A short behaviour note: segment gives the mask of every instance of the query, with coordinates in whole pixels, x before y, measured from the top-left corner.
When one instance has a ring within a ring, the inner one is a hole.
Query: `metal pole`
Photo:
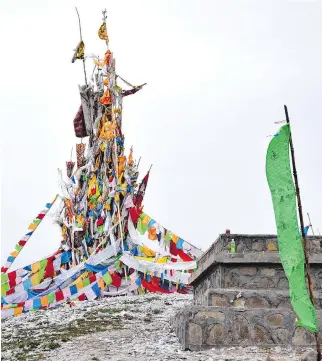
[[[302,238],[302,242],[305,259],[306,269],[307,278],[309,287],[309,293],[312,304],[315,305],[312,282],[311,277],[310,270],[310,266],[307,253],[306,246],[306,239],[304,231],[304,226],[301,201],[299,185],[295,160],[295,155],[293,143],[292,139],[291,130],[290,131],[290,144],[292,164],[297,199],[300,222]],[[322,361],[321,353],[321,349],[318,330],[314,334],[316,341],[317,361]],[[286,117],[286,121],[288,125],[290,123],[287,106],[285,104],[284,106],[285,113]]]

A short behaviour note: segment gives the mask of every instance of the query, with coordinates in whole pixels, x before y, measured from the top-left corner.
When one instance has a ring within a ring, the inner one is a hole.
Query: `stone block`
[[[241,315],[235,315],[234,319],[233,320],[233,327],[232,332],[233,342],[234,344],[238,344],[242,346],[247,344],[249,343],[250,335],[250,324],[247,319],[247,318]]]
[[[278,313],[270,315],[269,315],[267,319],[270,326],[272,327],[281,326],[281,327],[284,326],[284,316],[282,314]]]
[[[252,243],[252,250],[255,251],[264,251],[265,249],[265,245],[264,241],[256,241]]]
[[[202,344],[202,329],[200,325],[192,323],[189,323],[188,330],[188,336],[189,344],[197,346],[201,346]]]
[[[270,277],[274,277],[276,273],[276,269],[272,268],[263,268],[262,270],[261,268],[261,273],[263,276]]]
[[[259,287],[264,289],[271,288],[275,286],[275,284],[272,278],[266,277],[264,277],[259,279],[258,284]]]
[[[230,305],[230,303],[228,299],[225,295],[212,295],[211,300],[211,305],[214,306],[225,307],[229,307]]]
[[[268,241],[266,246],[266,250],[269,252],[274,252],[278,251],[277,245],[276,242]]]
[[[212,327],[211,328],[209,334],[206,341],[207,345],[213,346],[216,345],[220,345],[224,343],[226,339],[227,333],[223,325],[219,324],[216,324]]]
[[[284,344],[282,345],[288,344],[289,332],[289,330],[285,328],[277,328],[279,329],[275,329],[272,333],[272,336],[275,344]]]
[[[242,297],[239,298],[234,300],[232,304],[233,307],[238,308],[245,308],[245,303],[246,305],[245,299]]]
[[[250,297],[246,302],[247,307],[252,309],[253,308],[269,308],[269,304],[267,300],[265,298],[255,297]]]
[[[212,322],[220,322],[225,320],[225,315],[223,312],[215,311],[200,311],[195,315],[194,319],[197,321],[200,321],[200,319],[211,319]]]
[[[240,267],[238,270],[241,275],[249,276],[253,276],[256,275],[257,271],[257,268],[255,267]]]
[[[268,328],[263,327],[265,326],[259,325],[254,325],[252,335],[252,340],[255,345],[259,344],[264,345],[274,344],[271,334]]]

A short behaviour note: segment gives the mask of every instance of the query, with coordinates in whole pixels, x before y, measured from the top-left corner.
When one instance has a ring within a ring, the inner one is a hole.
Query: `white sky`
[[[275,233],[274,215],[265,173],[265,160],[268,138],[278,127],[274,122],[284,119],[283,103],[289,106],[304,213],[309,212],[314,226],[322,231],[321,111],[322,97],[322,1],[312,1],[168,0],[69,1],[18,0],[0,2],[1,66],[0,108],[2,161],[1,238],[2,264],[17,242],[27,231],[28,225],[44,206],[57,192],[57,168],[64,168],[72,146],[78,140],[74,137],[73,120],[80,103],[78,87],[83,81],[82,62],[71,64],[73,50],[79,41],[78,22],[74,5],[79,8],[86,51],[104,55],[104,43],[96,37],[101,21],[101,9],[107,8],[110,45],[116,59],[117,72],[133,84],[149,83],[143,91],[124,99],[124,128],[127,150],[133,144],[136,159],[142,155],[140,177],[144,176],[151,162],[153,166],[146,194],[144,210],[167,228],[204,250],[228,227],[234,233]],[[56,250],[60,243],[60,231],[48,218],[37,230],[17,260],[16,267],[38,260]],[[87,69],[93,69],[89,59]]]

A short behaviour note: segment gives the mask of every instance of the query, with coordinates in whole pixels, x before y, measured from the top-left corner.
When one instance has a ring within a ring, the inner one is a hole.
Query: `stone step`
[[[312,347],[315,343],[314,335],[302,327],[296,327],[295,318],[295,314],[287,309],[268,309],[258,308],[248,309],[220,307],[210,307],[192,306],[181,310],[172,318],[171,325],[178,337],[183,349],[194,351],[216,347],[248,346],[273,347],[277,345],[284,346],[291,345],[294,347]],[[321,338],[322,335],[322,311],[318,309],[317,316]]]
[[[252,289],[230,288],[228,289],[220,288],[211,289],[207,290],[205,299],[207,303],[203,306],[212,306],[236,308],[252,309],[255,308],[276,309],[274,308],[291,310],[290,298],[288,290],[279,290],[257,289]],[[316,309],[322,310],[322,290],[315,292]]]

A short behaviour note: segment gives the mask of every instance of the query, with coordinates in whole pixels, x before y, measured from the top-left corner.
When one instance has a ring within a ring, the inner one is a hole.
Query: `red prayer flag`
[[[86,301],[87,299],[86,295],[85,294],[81,294],[78,298],[79,301]]]
[[[96,281],[96,276],[95,275],[91,275],[89,278],[89,280],[90,284]]]
[[[63,291],[61,290],[57,291],[55,294],[55,298],[57,302],[64,300],[64,298]]]
[[[195,260],[181,250],[178,250],[178,254],[183,261],[186,262],[192,261]]]
[[[111,275],[112,281],[112,285],[118,288],[121,286],[121,277],[115,272],[114,271]]]

